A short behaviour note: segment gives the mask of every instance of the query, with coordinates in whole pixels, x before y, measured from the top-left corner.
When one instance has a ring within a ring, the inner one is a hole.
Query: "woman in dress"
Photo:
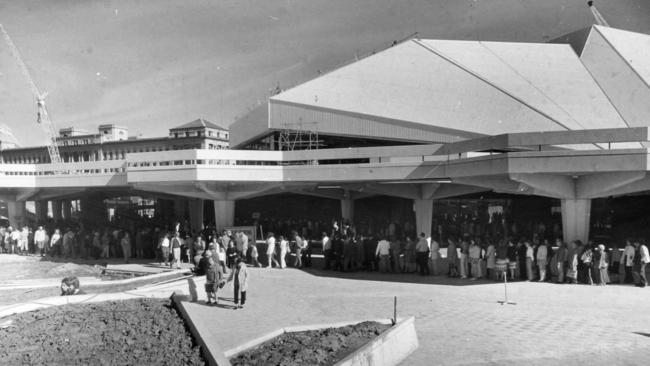
[[[487,247],[485,256],[486,258],[487,278],[489,279],[493,279],[495,278],[494,273],[496,266],[496,249],[492,241],[490,241],[488,247]]]
[[[598,278],[598,285],[605,285],[610,281],[608,271],[609,264],[608,257],[606,249],[603,244],[598,245],[598,249],[597,253],[594,257],[594,262],[597,266],[599,275]]]
[[[453,239],[450,238],[448,239],[447,256],[449,270],[448,277],[458,277],[459,275],[457,266],[458,258],[457,248],[455,243]]]

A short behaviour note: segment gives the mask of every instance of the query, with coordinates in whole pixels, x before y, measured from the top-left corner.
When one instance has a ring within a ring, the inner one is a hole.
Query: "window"
[[[202,137],[202,132],[200,131],[198,131],[197,134],[198,137]]]
[[[210,136],[210,138],[213,134],[213,132],[212,131],[208,131],[208,136]]]
[[[174,137],[177,138],[179,137],[179,134],[178,133],[174,133]]]
[[[185,136],[188,137],[190,137],[190,133],[188,130],[186,133],[185,131]]]

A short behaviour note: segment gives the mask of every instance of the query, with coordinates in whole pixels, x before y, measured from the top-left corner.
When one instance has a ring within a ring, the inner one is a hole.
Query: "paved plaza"
[[[222,299],[219,307],[208,307],[201,302],[188,305],[189,315],[212,323],[210,337],[216,340],[224,351],[235,347],[279,328],[289,326],[392,317],[394,296],[398,296],[398,317],[415,316],[420,348],[402,364],[407,365],[552,365],[632,365],[647,364],[650,350],[650,314],[647,310],[650,302],[650,289],[641,289],[631,286],[611,285],[607,286],[565,285],[523,282],[508,284],[510,297],[517,305],[501,305],[496,302],[504,297],[503,284],[411,275],[370,273],[342,273],[317,270],[302,271],[294,269],[278,270],[252,268],[248,302],[243,310],[230,310],[232,289],[230,284],[218,294]]]

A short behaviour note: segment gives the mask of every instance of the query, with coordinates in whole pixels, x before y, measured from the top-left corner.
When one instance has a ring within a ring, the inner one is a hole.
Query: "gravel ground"
[[[59,306],[9,317],[2,320],[12,319],[14,327],[0,329],[0,358],[2,365],[205,365],[200,353],[200,347],[193,344],[192,338],[183,321],[171,304],[171,300],[137,299],[139,300],[117,301],[92,304]]]
[[[94,266],[100,261],[90,262],[91,261],[74,263],[57,258],[43,258],[36,256],[18,256],[14,255],[0,254],[0,283],[5,281],[29,279],[56,278],[62,278],[68,276],[99,276],[102,270]]]
[[[231,364],[235,366],[254,365],[279,365],[283,366],[312,365],[332,365],[344,358],[390,327],[376,322],[363,322],[358,324],[337,328],[332,328],[303,332],[285,333],[231,359]]]

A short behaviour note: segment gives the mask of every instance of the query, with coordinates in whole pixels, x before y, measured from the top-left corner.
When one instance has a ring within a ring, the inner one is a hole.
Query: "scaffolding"
[[[318,123],[316,122],[304,123],[301,121],[297,123],[285,123],[281,126],[284,128],[279,131],[278,144],[279,150],[283,151],[306,150],[318,150],[322,142],[319,138],[317,127]]]

